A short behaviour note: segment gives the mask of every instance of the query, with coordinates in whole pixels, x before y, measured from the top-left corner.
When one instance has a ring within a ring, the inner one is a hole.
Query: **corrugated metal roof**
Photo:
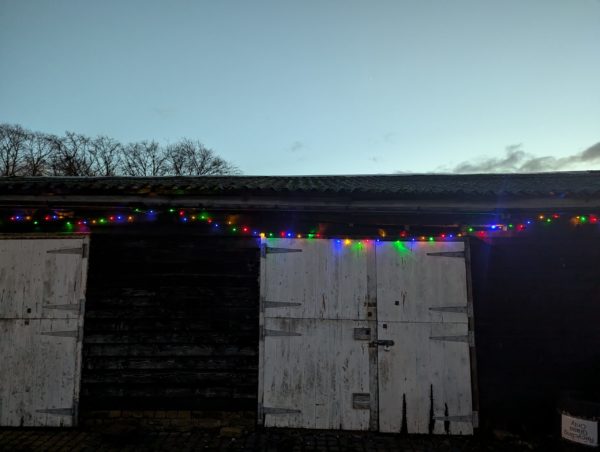
[[[307,194],[316,195],[354,195],[358,194],[403,197],[443,197],[461,195],[477,197],[512,196],[524,197],[555,196],[583,197],[600,194],[600,171],[517,174],[476,174],[470,175],[436,174],[360,175],[334,176],[212,176],[190,177],[28,177],[0,178],[0,194],[5,195],[124,195],[164,195],[168,196],[219,195],[259,194],[270,195]]]

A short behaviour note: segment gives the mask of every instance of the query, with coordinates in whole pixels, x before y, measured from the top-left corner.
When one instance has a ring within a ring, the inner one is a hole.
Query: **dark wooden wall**
[[[594,237],[576,238],[572,232],[553,236],[525,238],[497,239],[489,245],[474,239],[472,249],[472,269],[474,293],[476,345],[482,423],[492,428],[504,428],[515,431],[532,430],[556,432],[557,401],[562,391],[571,390],[599,391],[600,373],[600,240]]]
[[[252,238],[196,237],[180,227],[152,234],[94,235],[91,242],[85,321],[81,405],[81,410],[184,410],[188,409],[215,410],[255,410],[258,380],[259,255],[258,242]]]

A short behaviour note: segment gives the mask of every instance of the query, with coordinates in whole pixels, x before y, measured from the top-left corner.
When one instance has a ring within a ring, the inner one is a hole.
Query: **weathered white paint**
[[[82,254],[57,254],[52,251],[79,248],[88,243],[88,239],[84,237],[77,238],[19,239],[0,239],[0,318],[6,319],[11,318],[19,319],[32,318],[79,318],[78,309],[57,309],[57,307],[66,307],[72,304],[78,306],[85,290],[86,266],[87,259],[82,259]]]
[[[265,426],[331,429],[366,430],[369,425],[369,409],[353,409],[353,393],[369,393],[369,373],[368,342],[353,340],[354,328],[367,327],[366,321],[307,319],[287,319],[267,318],[264,323],[267,330],[291,332],[302,336],[268,336],[264,337],[265,355],[263,383],[265,389],[263,403],[264,407],[300,410],[298,414],[265,414]]]
[[[372,243],[362,249],[328,240],[275,239],[262,241],[271,247],[301,249],[299,253],[266,254],[261,261],[261,326],[264,334],[260,344],[259,399],[264,407],[300,411],[281,414],[264,414],[264,426],[316,428],[335,428],[364,430],[378,426],[380,431],[397,432],[401,430],[403,417],[403,400],[406,400],[406,420],[408,433],[429,433],[445,433],[444,421],[431,419],[437,417],[472,416],[471,383],[468,342],[430,339],[441,336],[468,337],[469,328],[467,311],[466,273],[464,257],[431,256],[426,253],[465,251],[463,242],[403,243]],[[354,328],[372,328],[372,339],[395,341],[393,347],[369,346],[369,341],[354,340]],[[353,393],[372,393],[376,387],[379,397],[370,397],[376,412],[352,408]],[[473,426],[470,419],[452,420],[447,427],[452,434],[472,434]],[[432,312],[431,307],[465,308],[463,312]],[[301,303],[297,306],[268,307],[270,302]],[[375,349],[378,359],[369,360]]]
[[[268,275],[263,292],[265,301],[299,303],[299,306],[289,307],[265,308],[265,315],[270,317],[293,318],[353,319],[366,319],[367,289],[366,254],[363,249],[353,246],[345,246],[332,240],[282,239],[269,239],[262,241],[269,247],[299,249],[303,252],[267,254],[262,273]]]
[[[395,344],[385,351],[383,347],[379,347],[379,394],[380,432],[401,432],[403,416],[403,396],[406,401],[406,421],[408,433],[429,433],[431,416],[444,416],[447,404],[449,416],[472,416],[471,382],[468,344],[463,342],[433,340],[429,337],[442,336],[466,336],[469,330],[466,323],[413,323],[387,322],[379,320],[378,338],[394,340]],[[449,422],[450,434],[473,434],[472,421],[464,422]],[[445,434],[444,421],[434,421],[432,433]],[[433,411],[431,411],[431,399],[433,399]]]
[[[431,307],[467,306],[466,271],[464,258],[431,256],[427,253],[452,252],[464,252],[464,242],[385,242],[377,245],[377,294],[378,318],[388,321],[415,322],[467,322],[467,314],[431,311]]]
[[[0,425],[17,426],[69,426],[75,424],[80,382],[82,328],[87,267],[87,259],[80,253],[55,253],[51,251],[81,248],[89,243],[88,237],[62,238],[8,239],[4,236],[0,242],[0,358],[3,364],[0,368]],[[48,413],[44,410],[71,409],[71,413],[64,414]]]
[[[269,247],[301,249],[301,252],[283,253],[267,253],[261,261],[261,325],[265,333],[261,339],[261,353],[259,401],[264,407],[300,410],[298,414],[264,414],[265,426],[366,430],[369,425],[369,409],[353,409],[353,393],[369,393],[369,356],[368,341],[353,340],[354,328],[367,328],[367,286],[366,257],[364,250],[340,245],[332,240],[270,239],[262,241]],[[300,303],[291,307],[266,307],[266,302]],[[285,331],[300,335],[294,336],[268,335],[268,331]]]
[[[379,339],[394,340],[394,346],[387,348],[379,347],[379,366],[380,430],[386,432],[400,432],[402,427],[404,399],[407,433],[434,433],[445,433],[444,422],[431,419],[445,416],[447,406],[447,416],[472,416],[471,383],[468,336],[468,316],[466,312],[445,312],[433,311],[429,308],[449,307],[467,308],[467,296],[465,259],[460,257],[433,256],[427,253],[464,252],[464,244],[460,242],[404,242],[402,243],[384,243],[377,247],[377,268],[378,286],[377,301],[378,333]],[[473,434],[472,420],[450,421],[449,432],[453,434]],[[435,340],[430,337],[456,337],[456,340]]]

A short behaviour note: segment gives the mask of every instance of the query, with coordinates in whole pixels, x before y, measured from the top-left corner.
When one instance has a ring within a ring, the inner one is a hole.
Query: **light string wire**
[[[119,212],[98,216],[77,216],[64,210],[55,210],[43,215],[18,213],[8,216],[8,222],[0,225],[0,229],[5,229],[4,225],[27,224],[39,229],[45,225],[62,225],[64,232],[79,233],[89,232],[94,228],[106,226],[126,225],[153,222],[167,215],[182,224],[199,223],[208,225],[213,232],[252,236],[263,238],[295,238],[318,239],[334,239],[339,243],[350,244],[354,240],[342,234],[325,234],[316,227],[304,232],[297,232],[288,228],[274,233],[273,228],[255,228],[235,220],[238,215],[226,214],[220,222],[216,216],[203,211],[170,208],[164,211],[135,208],[128,213]],[[414,233],[404,229],[391,233],[389,227],[367,225],[378,232],[371,234],[361,234],[362,240],[387,241],[399,240],[410,241],[427,241],[454,240],[469,235],[484,237],[501,236],[530,230],[537,225],[549,225],[567,221],[572,225],[576,226],[600,224],[596,214],[570,216],[553,213],[551,214],[542,214],[520,221],[473,225],[459,225],[451,227],[446,226],[447,230],[433,234]]]

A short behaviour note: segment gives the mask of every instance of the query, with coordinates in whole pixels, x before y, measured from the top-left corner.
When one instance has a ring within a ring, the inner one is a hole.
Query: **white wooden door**
[[[71,426],[76,424],[79,393],[84,302],[87,268],[88,237],[73,237],[65,238],[44,236],[35,238],[1,237],[0,242],[0,361],[0,426]]]
[[[405,429],[409,433],[435,433],[472,434],[474,419],[472,407],[470,354],[469,349],[473,336],[469,329],[469,306],[467,296],[464,244],[460,242],[405,242],[401,243],[384,243],[377,247],[377,328],[379,341],[393,341],[393,345],[379,346],[378,362],[379,404],[379,429],[384,432],[399,432]]]
[[[376,430],[391,432],[472,434],[474,421],[471,390],[470,346],[472,335],[470,330],[464,249],[463,242],[409,243],[405,242],[353,245],[346,245],[333,240],[274,239],[264,241],[261,263],[261,325],[259,395],[259,416],[265,426],[333,429]]]
[[[368,428],[370,415],[368,398],[370,381],[368,341],[355,339],[355,335],[368,329],[366,254],[361,249],[342,245],[332,240],[270,239],[263,241],[261,264],[261,354],[259,397],[259,414],[265,426],[364,430]]]

